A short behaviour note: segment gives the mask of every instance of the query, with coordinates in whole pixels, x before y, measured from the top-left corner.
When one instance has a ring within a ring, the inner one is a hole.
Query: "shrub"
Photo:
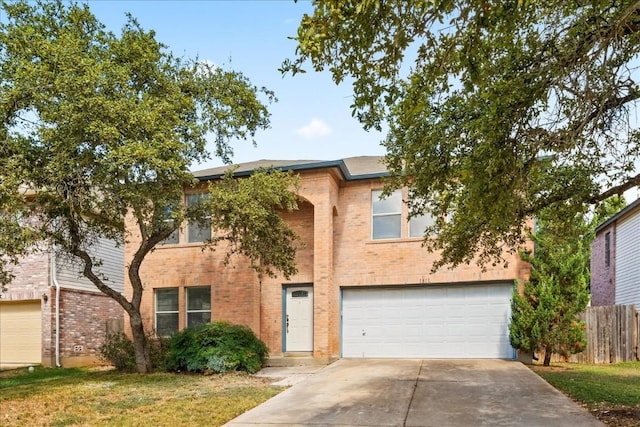
[[[245,326],[231,324],[227,322],[215,322],[199,325],[193,328],[188,328],[173,335],[169,341],[169,350],[167,365],[170,370],[194,372],[206,372],[225,373],[231,371],[242,371],[254,373],[261,369],[268,355],[268,350],[265,344],[257,338],[251,329]]]
[[[113,365],[117,370],[125,372],[133,372],[136,370],[135,353],[133,343],[126,334],[120,332],[108,336],[105,342],[99,349],[99,355],[100,359]],[[152,369],[156,371],[163,371],[167,370],[168,339],[164,338],[155,338],[149,335],[147,338],[150,348],[150,356]]]
[[[135,359],[135,353],[132,341],[123,333],[119,332],[108,336],[105,342],[99,349],[99,356],[102,360],[111,364],[119,371],[131,372],[135,371],[136,366]]]
[[[150,346],[150,356],[152,368],[155,371],[167,371],[167,362],[169,350],[169,339],[162,337],[148,337],[148,341]]]

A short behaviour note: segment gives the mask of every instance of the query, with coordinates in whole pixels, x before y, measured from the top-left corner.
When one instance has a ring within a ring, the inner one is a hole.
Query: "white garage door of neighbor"
[[[380,289],[343,289],[342,310],[342,357],[393,358],[513,358],[515,354],[509,342],[508,327],[510,319],[510,304],[512,285],[506,284],[386,288]]]
[[[5,302],[0,302],[0,365],[5,365],[40,364],[42,361],[41,350],[41,311],[40,300],[35,301]]]

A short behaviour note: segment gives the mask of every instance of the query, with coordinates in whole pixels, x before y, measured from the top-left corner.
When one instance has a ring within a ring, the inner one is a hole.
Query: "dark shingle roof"
[[[382,163],[383,156],[360,156],[332,161],[316,160],[262,160],[234,165],[238,167],[235,173],[236,176],[243,176],[250,175],[255,169],[272,167],[276,169],[296,171],[308,170],[338,167],[346,180],[354,180],[380,177],[388,175],[386,168]],[[194,176],[202,181],[219,178],[232,166],[222,166],[193,172]]]

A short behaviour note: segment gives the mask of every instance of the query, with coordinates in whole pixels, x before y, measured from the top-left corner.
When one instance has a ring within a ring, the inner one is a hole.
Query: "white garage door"
[[[484,284],[463,286],[410,287],[375,289],[343,289],[342,357],[421,358],[514,358],[514,352],[509,342],[508,330],[512,284]]]
[[[42,360],[41,351],[41,313],[40,300],[35,301],[5,302],[0,302],[0,365],[4,366],[30,364],[40,364]]]

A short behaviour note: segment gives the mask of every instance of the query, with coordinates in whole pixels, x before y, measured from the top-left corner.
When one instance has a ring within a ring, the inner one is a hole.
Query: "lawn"
[[[165,426],[200,425],[215,426],[223,424],[280,392],[282,388],[270,386],[268,379],[256,378],[245,374],[213,375],[207,376],[160,373],[145,375],[119,373],[112,370],[78,369],[56,369],[36,368],[33,372],[23,369],[0,372],[0,426],[84,426],[88,425],[113,426]]]
[[[609,425],[616,426],[635,426],[640,425],[640,362],[626,362],[617,364],[607,365],[556,364],[550,367],[536,366],[532,367],[534,371],[555,387],[576,401],[580,402],[586,407],[599,419]]]

